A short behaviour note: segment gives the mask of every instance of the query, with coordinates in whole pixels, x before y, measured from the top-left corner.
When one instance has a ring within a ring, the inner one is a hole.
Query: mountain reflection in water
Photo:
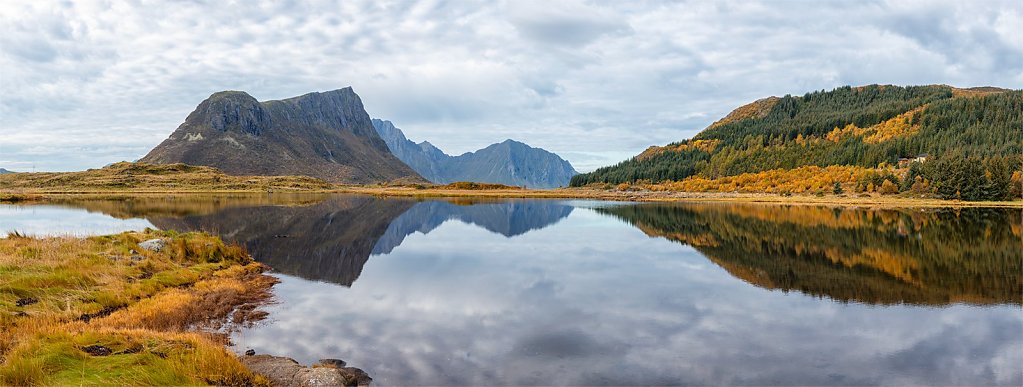
[[[256,259],[285,274],[351,286],[360,275],[371,254],[386,254],[402,243],[405,237],[415,232],[426,234],[448,220],[458,220],[509,237],[548,226],[569,215],[574,207],[552,201],[502,201],[498,202],[434,201],[419,202],[406,199],[383,200],[367,196],[333,196],[314,204],[291,206],[276,205],[222,208],[205,214],[174,217],[150,217],[150,221],[159,228],[186,231],[205,231],[215,233],[227,240],[243,244]]]
[[[231,335],[235,348],[292,357],[307,365],[323,357],[340,357],[368,371],[379,385],[1006,385],[1023,386],[1023,213],[1018,209],[880,209],[716,203],[623,203],[539,200],[387,199],[365,196],[276,194],[226,197],[178,196],[76,201],[34,208],[0,205],[0,230],[9,225],[38,230],[78,222],[83,209],[120,218],[86,214],[104,229],[135,229],[142,223],[183,231],[202,230],[245,245],[254,256],[282,273],[273,291],[278,302],[267,306],[269,320]]]
[[[762,288],[798,292],[837,300],[879,304],[1023,304],[1023,212],[1017,209],[977,208],[945,209],[883,209],[717,203],[597,204],[594,211],[625,221],[649,235],[689,245],[735,277]],[[279,195],[197,196],[66,201],[62,205],[102,212],[118,218],[144,217],[160,229],[210,232],[245,246],[256,259],[287,275],[351,286],[372,254],[388,254],[414,232],[427,234],[445,222],[457,220],[509,238],[549,226],[571,215],[576,203],[547,200],[488,200],[461,199],[420,201],[401,198],[382,199],[368,196]]]

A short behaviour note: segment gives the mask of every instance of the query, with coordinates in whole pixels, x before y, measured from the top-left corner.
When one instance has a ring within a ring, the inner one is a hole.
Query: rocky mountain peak
[[[403,181],[422,181],[420,176],[393,156],[374,128],[361,100],[350,87],[324,92],[314,92],[286,99],[260,102],[243,91],[218,91],[202,102],[170,136],[141,160],[150,163],[182,163],[216,167],[229,174],[244,175],[303,175],[316,177],[332,182],[355,183]]]
[[[265,130],[271,126],[270,115],[254,97],[242,91],[222,91],[213,94],[201,103],[196,109],[185,121],[204,123],[216,130],[223,132],[233,131],[246,133],[258,136]]]

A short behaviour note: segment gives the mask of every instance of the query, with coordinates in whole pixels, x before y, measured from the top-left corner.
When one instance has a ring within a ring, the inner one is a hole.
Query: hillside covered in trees
[[[862,87],[843,87],[828,91],[816,91],[800,96],[770,97],[741,107],[690,139],[658,147],[654,146],[627,161],[573,177],[572,185],[639,183],[653,184],[666,189],[707,191],[814,192],[840,193],[846,191],[892,193],[911,191],[950,199],[979,200],[1004,200],[1019,196],[1023,175],[1020,171],[1023,160],[1023,92],[993,88],[959,89],[944,85],[903,87],[884,85],[871,85]],[[785,177],[796,170],[800,176],[819,169],[828,173],[813,173],[813,179],[792,177],[786,185]],[[749,184],[781,176],[780,183],[753,188]]]

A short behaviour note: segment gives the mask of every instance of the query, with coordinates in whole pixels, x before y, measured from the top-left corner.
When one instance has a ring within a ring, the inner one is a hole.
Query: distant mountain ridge
[[[243,91],[224,91],[215,93],[201,103],[169,137],[139,161],[157,164],[182,163],[215,167],[231,175],[306,175],[337,183],[363,183],[401,181],[422,181],[418,174],[392,155],[373,127],[360,99],[350,87],[331,91],[310,93],[298,97],[260,102]]]
[[[0,168],[0,174],[5,174],[16,173],[16,172],[4,169],[5,168]]]
[[[459,181],[468,181],[540,188],[554,188],[568,185],[569,181],[577,172],[568,161],[551,152],[509,139],[482,149],[457,156],[448,155],[427,141],[416,143],[406,138],[403,132],[389,121],[373,119],[373,126],[393,154],[426,179],[439,184],[444,184]]]

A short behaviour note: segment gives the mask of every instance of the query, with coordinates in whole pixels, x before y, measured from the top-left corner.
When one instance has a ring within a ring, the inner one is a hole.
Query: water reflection
[[[549,226],[566,217],[572,212],[573,207],[557,201],[516,200],[486,201],[463,199],[420,201],[409,199],[381,199],[369,196],[327,195],[236,195],[221,196],[131,197],[113,200],[64,200],[59,204],[104,213],[117,218],[143,217],[160,229],[212,232],[231,242],[243,244],[256,259],[285,274],[350,286],[357,280],[371,254],[386,254],[402,243],[406,237],[416,232],[426,234],[447,221],[458,221],[480,227],[509,238]]]
[[[335,196],[312,204],[278,205],[266,205],[246,207],[227,207],[203,214],[178,217],[148,217],[158,228],[185,231],[204,231],[216,234],[227,240],[244,245],[253,257],[282,273],[349,286],[358,278],[377,241],[384,233],[392,221],[416,203],[409,200],[384,201],[370,197]]]
[[[889,304],[893,303],[942,304],[961,302],[982,304],[1023,302],[1023,220],[1020,210],[977,208],[927,210],[871,209],[843,209],[826,207],[728,204],[642,204],[597,208],[598,212],[609,214],[633,224],[645,233],[692,246],[736,277],[762,288],[794,291],[846,301]]]
[[[85,201],[65,204],[126,218],[144,217],[160,228],[211,231],[244,244],[258,258],[285,274],[274,292],[280,302],[270,307],[271,321],[232,337],[239,349],[290,356],[306,364],[323,357],[341,357],[371,373],[381,385],[575,385],[749,384],[762,385],[1022,385],[1023,381],[1023,217],[1019,209],[905,210],[721,204],[599,204],[551,201],[422,201],[351,196],[225,199],[215,202],[169,198],[154,202]]]
[[[326,354],[336,354],[365,367],[383,385],[651,385],[680,384],[831,385],[1017,385],[1023,381],[1023,319],[1017,306],[1003,304],[981,307],[961,303],[937,307],[897,304],[880,307],[861,303],[841,303],[795,293],[771,292],[736,280],[731,273],[706,259],[699,251],[659,237],[654,238],[593,210],[578,209],[555,226],[509,239],[463,223],[447,222],[427,235],[412,235],[390,253],[371,258],[358,286],[348,289],[286,276],[276,291],[282,302],[271,311],[275,321],[234,337],[241,350],[253,348],[260,352],[285,353],[307,363]]]
[[[327,281],[350,287],[358,278],[371,254],[384,254],[401,244],[405,237],[415,232],[426,234],[447,220],[460,220],[506,236],[513,236],[552,224],[571,213],[572,207],[553,202],[539,201],[526,202],[516,201],[476,204],[441,201],[418,202],[406,199],[383,200],[367,196],[334,196],[311,205],[229,207],[201,215],[148,218],[160,229],[213,232],[228,240],[243,244],[256,259],[269,265],[279,272],[308,279]]]
[[[518,200],[490,202],[485,201],[457,200],[455,201],[430,201],[418,203],[392,222],[385,233],[378,241],[373,250],[373,254],[386,254],[402,243],[406,237],[416,232],[427,234],[445,222],[451,220],[456,220],[481,227],[491,232],[508,237],[512,237],[549,226],[568,216],[575,207],[554,201]]]

